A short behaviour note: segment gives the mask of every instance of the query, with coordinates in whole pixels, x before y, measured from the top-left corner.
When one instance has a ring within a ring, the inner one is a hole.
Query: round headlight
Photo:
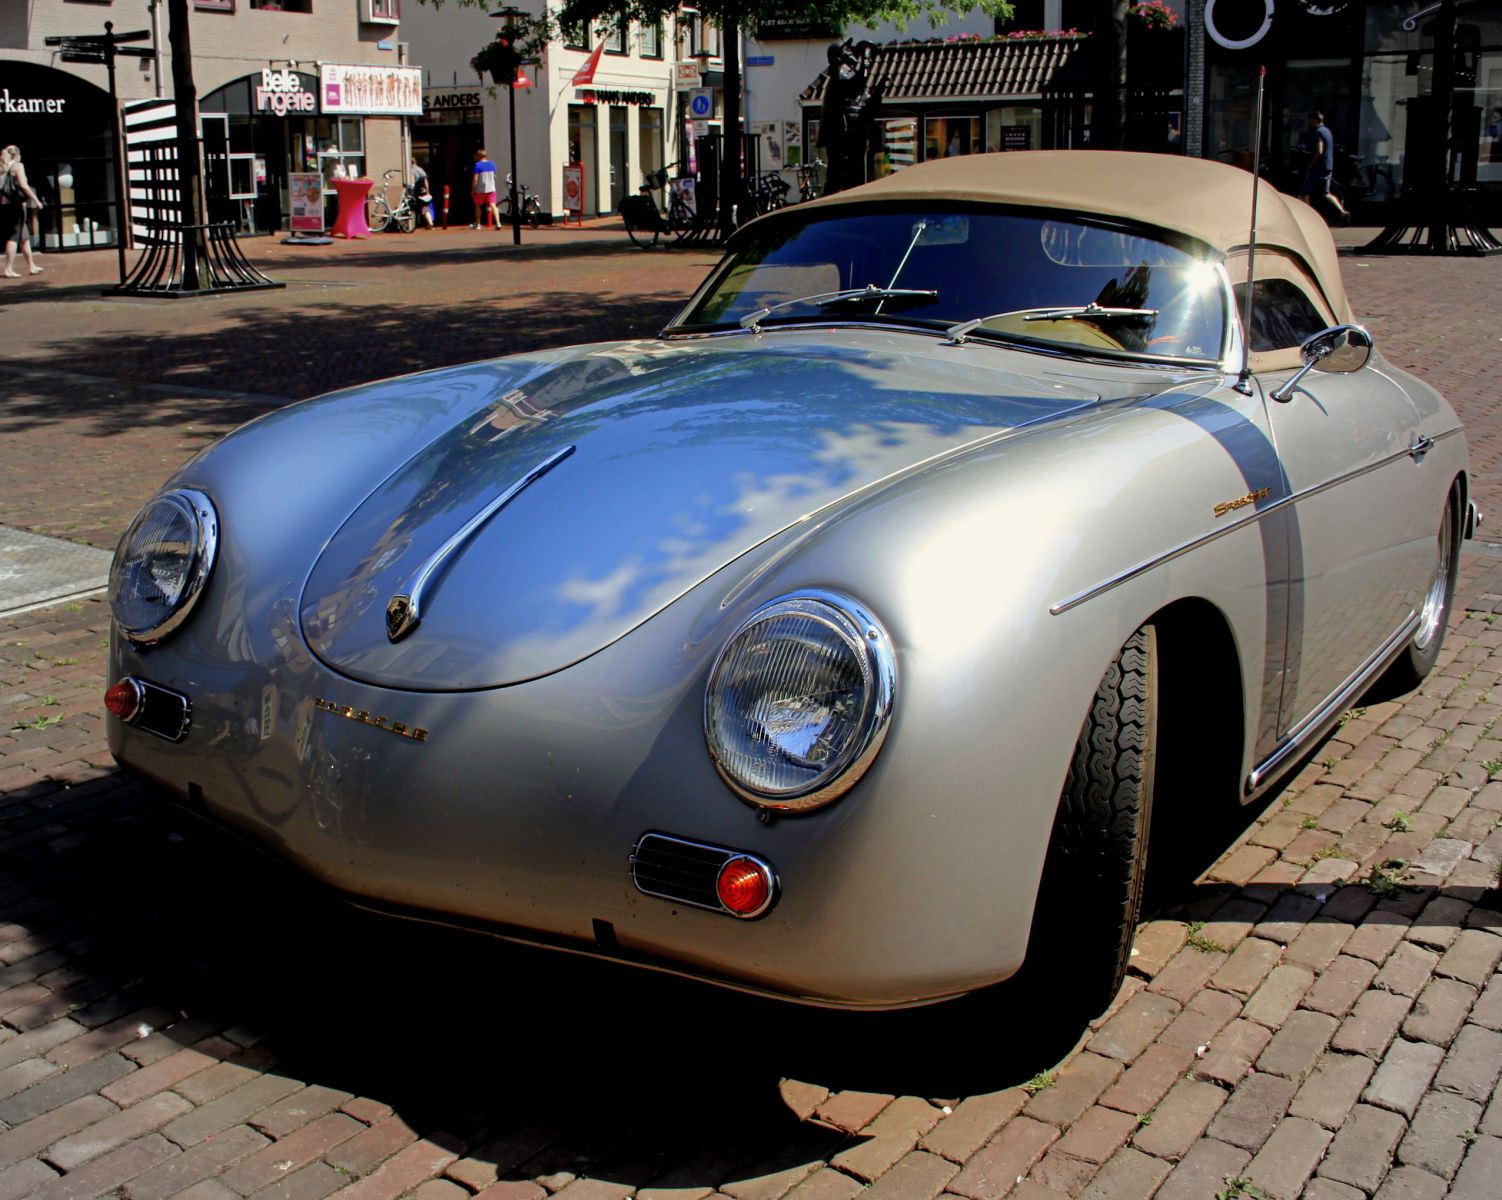
[[[152,498],[131,524],[116,551],[110,574],[110,604],[116,624],[131,642],[150,644],[168,635],[187,617],[211,572],[217,549],[217,516],[209,497],[195,490],[179,489]]]
[[[808,811],[833,801],[854,785],[879,750],[890,722],[896,665],[889,638],[874,617],[848,598],[825,593],[806,593],[777,599],[754,612],[723,647],[712,669],[706,693],[705,724],[709,751],[721,775],[740,796],[760,808],[786,812]]]

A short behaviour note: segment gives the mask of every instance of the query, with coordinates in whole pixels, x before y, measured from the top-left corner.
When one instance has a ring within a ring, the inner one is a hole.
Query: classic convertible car
[[[113,566],[109,745],[123,767],[362,904],[818,1005],[875,1008],[916,1005],[989,987],[1057,946],[1055,985],[1102,1006],[1122,978],[1139,909],[1154,804],[1192,832],[1200,816],[1266,795],[1379,676],[1410,687],[1435,665],[1470,524],[1466,441],[1453,410],[1430,387],[1382,362],[1349,310],[1330,237],[1312,210],[1262,186],[1251,250],[1252,176],[1219,163],[1126,153],[1037,151],[943,159],[748,224],[683,310],[655,339],[549,350],[427,372],[326,395],[251,422],[181,468],[126,531]]]

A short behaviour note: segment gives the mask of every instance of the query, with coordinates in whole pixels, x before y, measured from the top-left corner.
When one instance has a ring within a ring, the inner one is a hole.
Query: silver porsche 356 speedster
[[[133,521],[113,562],[109,745],[124,768],[362,904],[810,1003],[866,1009],[914,1005],[979,990],[1015,974],[1040,946],[1068,944],[1062,985],[1102,1006],[1122,977],[1138,912],[1154,805],[1192,831],[1199,814],[1259,798],[1298,765],[1378,676],[1410,687],[1435,665],[1470,525],[1466,441],[1453,410],[1430,387],[1383,362],[1348,307],[1331,238],[1312,210],[1263,186],[1252,229],[1252,175],[1198,159],[1101,152],[1033,152],[944,159],[754,221],[657,338],[543,351],[416,374],[321,397],[253,421],[183,467]]]

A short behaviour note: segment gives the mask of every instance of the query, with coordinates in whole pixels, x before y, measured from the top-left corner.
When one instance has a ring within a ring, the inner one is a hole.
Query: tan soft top
[[[991,153],[931,160],[839,194],[811,202],[813,207],[896,201],[934,202],[939,200],[999,203],[1125,219],[1187,234],[1225,255],[1245,252],[1251,222],[1252,176],[1247,171],[1221,163],[1175,155],[1108,151],[1053,150]],[[1335,245],[1322,219],[1307,205],[1281,193],[1264,181],[1260,187],[1257,220],[1258,246],[1277,247],[1305,261],[1339,321],[1352,320],[1339,271]]]

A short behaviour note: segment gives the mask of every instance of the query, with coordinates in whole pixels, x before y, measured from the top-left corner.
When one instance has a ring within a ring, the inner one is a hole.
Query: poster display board
[[[321,112],[325,114],[398,115],[421,116],[423,112],[422,69],[413,67],[383,67],[343,64],[323,63],[320,67],[320,86]]]
[[[581,224],[584,205],[584,168],[582,163],[572,162],[563,165],[562,184],[564,217],[565,221],[572,219]]]
[[[322,233],[324,229],[324,209],[322,193],[322,180],[319,173],[289,173],[289,225],[292,233]]]

